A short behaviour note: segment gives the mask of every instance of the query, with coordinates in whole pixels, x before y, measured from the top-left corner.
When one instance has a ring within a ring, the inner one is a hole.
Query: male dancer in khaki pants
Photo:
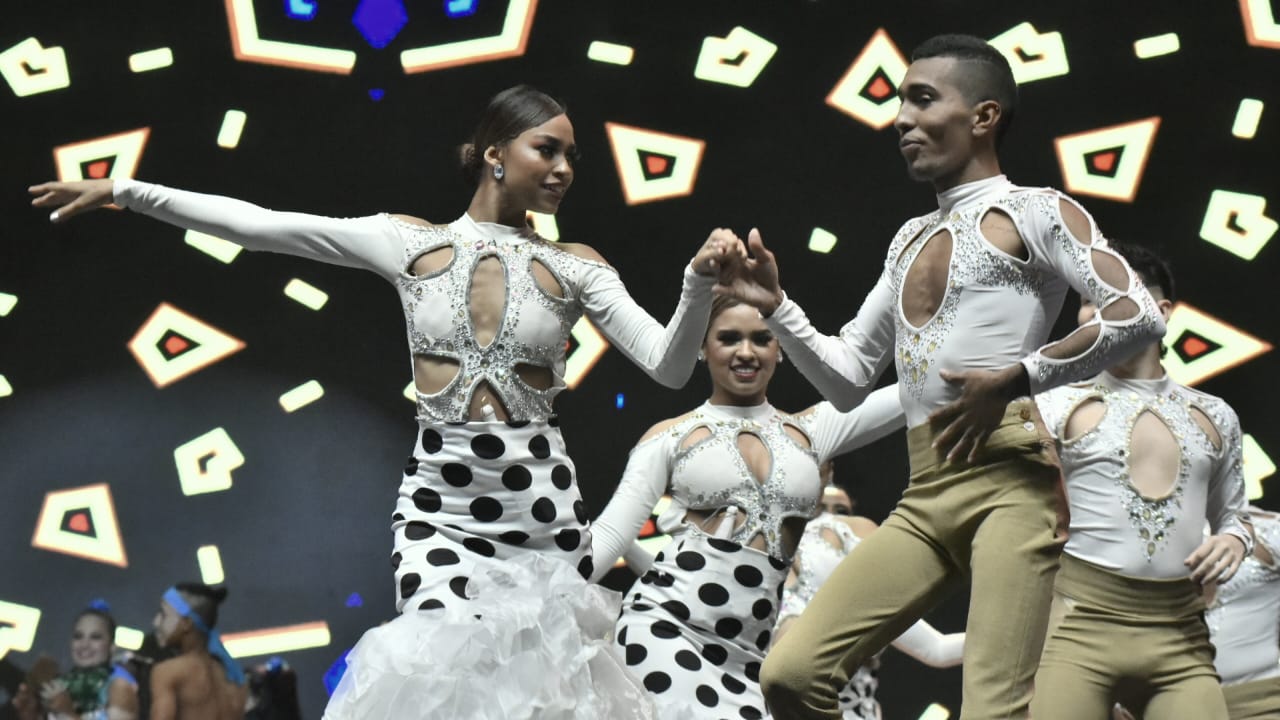
[[[843,410],[857,405],[893,358],[907,419],[912,478],[900,504],[883,526],[843,562],[766,660],[761,679],[772,714],[777,718],[837,718],[837,693],[852,672],[968,577],[972,580],[961,719],[1025,718],[1042,642],[1065,525],[1056,455],[1028,395],[1095,374],[1163,335],[1164,325],[1149,293],[1107,245],[1088,214],[1058,191],[1015,186],[1000,173],[996,144],[1012,118],[1018,94],[1006,59],[983,41],[970,36],[940,36],[921,44],[899,90],[903,105],[895,124],[910,176],[934,184],[940,209],[905,223],[890,245],[883,274],[854,319],[836,336],[820,335],[801,310],[781,292],[774,259],[755,230],[748,241],[753,255],[716,289],[758,306],[793,361],[825,397]],[[1063,339],[1042,348],[1069,286],[1095,301],[1098,317]]]

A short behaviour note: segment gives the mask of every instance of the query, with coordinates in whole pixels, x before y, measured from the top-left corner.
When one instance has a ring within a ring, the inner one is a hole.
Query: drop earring
[[[785,360],[785,356],[781,350],[779,350],[777,356],[777,360],[776,365],[780,365],[784,364]]]
[[[493,167],[493,177],[497,180],[502,180],[505,174],[504,165],[498,164]]]
[[[703,351],[699,350],[696,357],[697,361],[701,362],[705,362],[705,355]]]

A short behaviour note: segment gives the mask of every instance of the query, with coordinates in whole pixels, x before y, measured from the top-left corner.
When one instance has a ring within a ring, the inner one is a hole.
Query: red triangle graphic
[[[105,178],[110,168],[110,163],[106,160],[100,160],[92,163],[88,166],[87,171],[90,178],[97,179]]]
[[[1114,169],[1118,156],[1116,152],[1112,151],[1095,155],[1091,160],[1094,169],[1103,173],[1110,173]]]
[[[68,527],[72,530],[81,533],[88,533],[90,530],[89,518],[85,512],[79,512],[72,516],[68,523]]]
[[[670,162],[667,158],[656,155],[647,155],[645,158],[646,169],[652,175],[660,175],[667,171]]]
[[[165,350],[171,355],[176,356],[191,347],[190,342],[180,336],[172,335],[164,343]]]
[[[1193,358],[1201,355],[1209,349],[1209,345],[1199,338],[1191,337],[1183,343],[1183,350],[1186,355]]]
[[[877,99],[885,99],[892,91],[891,85],[887,82],[883,76],[877,76],[873,82],[868,86],[867,91],[871,96]]]

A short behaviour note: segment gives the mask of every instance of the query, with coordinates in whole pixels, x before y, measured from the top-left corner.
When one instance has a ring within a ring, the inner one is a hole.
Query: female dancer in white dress
[[[714,389],[708,401],[688,414],[655,425],[634,449],[616,494],[592,529],[597,578],[630,547],[658,499],[669,491],[673,502],[657,521],[660,529],[674,537],[626,596],[615,636],[630,668],[654,697],[661,718],[761,718],[766,712],[758,682],[760,664],[770,643],[784,580],[804,524],[814,515],[821,492],[819,463],[902,427],[903,418],[894,386],[873,394],[860,408],[844,415],[825,402],[796,415],[779,411],[767,402],[766,391],[780,357],[777,342],[755,309],[721,297],[715,303],[703,350]]]
[[[717,265],[733,259],[742,245],[727,231],[715,231],[685,270],[681,299],[667,327],[656,322],[632,300],[614,270],[589,246],[550,243],[528,228],[526,212],[554,213],[574,178],[574,130],[560,103],[524,85],[494,96],[463,153],[463,168],[477,187],[466,214],[444,226],[397,214],[341,219],[267,210],[244,202],[127,180],[48,183],[31,188],[36,207],[55,208],[54,221],[112,202],[176,225],[225,238],[252,250],[268,250],[374,271],[396,286],[405,315],[417,394],[419,431],[403,475],[392,524],[399,618],[366,634],[349,657],[349,668],[326,710],[325,718],[558,718],[647,717],[645,697],[613,660],[605,639],[612,617],[611,596],[582,584],[593,569],[588,521],[551,405],[564,384],[565,348],[571,329],[583,314],[624,354],[662,384],[678,388],[687,380],[706,324]]]

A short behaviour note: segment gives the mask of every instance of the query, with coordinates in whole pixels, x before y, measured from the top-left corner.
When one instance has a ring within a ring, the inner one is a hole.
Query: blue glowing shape
[[[331,666],[325,673],[323,677],[323,682],[328,695],[331,696],[348,668],[347,659],[350,649],[341,655]]]
[[[455,18],[473,15],[477,11],[478,5],[478,0],[445,0],[445,11],[448,17]]]
[[[291,18],[299,20],[308,21],[313,20],[317,12],[318,2],[315,0],[284,0],[284,6],[286,15]]]
[[[381,49],[390,43],[408,22],[408,16],[402,0],[361,0],[352,17],[352,22],[370,45],[376,49]]]
[[[623,393],[619,393],[616,395],[615,404],[617,409],[622,409],[625,404],[625,399]]]
[[[368,92],[370,98],[375,102],[379,101],[383,98],[385,94],[385,90],[380,88],[371,88]]]
[[[359,593],[353,593],[347,598],[345,605],[349,608],[363,607],[363,600]]]

